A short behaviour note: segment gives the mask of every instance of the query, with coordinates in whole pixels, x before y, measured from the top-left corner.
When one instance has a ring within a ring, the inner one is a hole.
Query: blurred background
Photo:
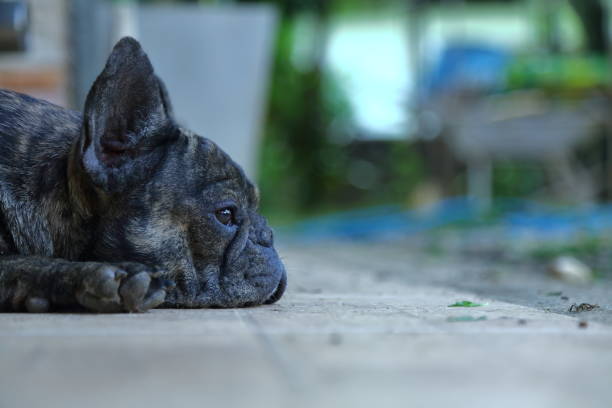
[[[413,242],[433,254],[447,251],[549,262],[562,255],[584,263],[592,276],[607,274],[612,223],[612,181],[610,29],[612,0],[341,0],[211,1],[0,0],[0,87],[27,93],[79,110],[114,41],[127,34],[139,39],[168,87],[179,123],[221,144],[260,185],[262,211],[288,240],[361,239],[400,239]]]

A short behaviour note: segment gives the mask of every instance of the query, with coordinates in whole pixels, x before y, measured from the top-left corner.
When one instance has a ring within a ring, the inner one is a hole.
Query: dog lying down
[[[235,162],[211,141],[182,128],[174,122],[171,105],[163,83],[155,74],[148,57],[134,38],[123,38],[115,46],[103,70],[89,91],[83,115],[15,92],[0,90],[0,311],[45,312],[83,307],[94,312],[142,312],[159,306],[171,308],[240,307],[272,303],[281,298],[286,285],[286,272],[273,246],[272,232],[263,217],[257,213],[258,191]]]

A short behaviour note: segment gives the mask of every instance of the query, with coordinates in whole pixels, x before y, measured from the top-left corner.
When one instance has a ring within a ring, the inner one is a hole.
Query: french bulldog
[[[273,303],[280,299],[286,287],[286,271],[273,245],[273,232],[258,211],[258,193],[241,168],[213,142],[181,127],[175,121],[165,86],[155,73],[147,56],[135,39],[126,36],[115,45],[105,66],[88,93],[83,114],[7,90],[0,90],[0,311],[46,312],[76,308],[99,312],[143,312],[156,307],[176,308],[241,307]]]

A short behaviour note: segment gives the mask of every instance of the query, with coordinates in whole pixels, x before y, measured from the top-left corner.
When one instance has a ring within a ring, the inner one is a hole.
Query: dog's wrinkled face
[[[273,246],[272,232],[263,217],[257,213],[258,199],[256,189],[245,176],[241,168],[211,141],[180,128],[174,123],[168,98],[162,83],[155,75],[146,55],[135,40],[126,37],[116,45],[103,72],[97,79],[88,95],[81,138],[73,153],[76,157],[89,192],[96,195],[101,214],[98,221],[97,241],[91,251],[91,258],[106,261],[132,261],[161,266],[169,278],[176,282],[177,288],[167,296],[165,307],[232,307],[272,303],[282,296],[286,283],[285,270]]]

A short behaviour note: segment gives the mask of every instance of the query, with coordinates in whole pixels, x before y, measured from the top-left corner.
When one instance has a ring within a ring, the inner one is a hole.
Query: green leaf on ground
[[[487,320],[487,317],[485,316],[473,317],[475,316],[452,316],[447,318],[448,323],[449,322],[467,322],[480,321]]]
[[[465,301],[460,301],[450,305],[447,306],[450,307],[477,307],[484,306],[487,304],[483,304],[475,303],[470,301],[464,300]]]

